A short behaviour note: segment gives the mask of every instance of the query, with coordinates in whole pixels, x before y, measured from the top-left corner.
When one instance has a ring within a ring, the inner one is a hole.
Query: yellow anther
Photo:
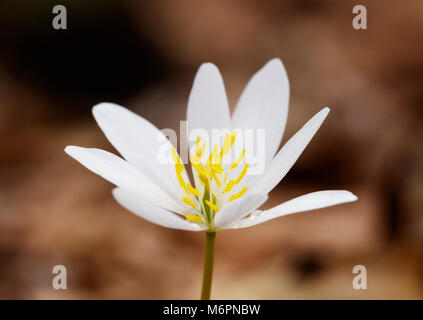
[[[211,173],[218,186],[220,187],[221,185],[220,181],[217,176],[214,170],[211,170]]]
[[[230,166],[230,170],[232,170],[236,168],[242,160],[245,154],[245,147],[235,162]]]
[[[249,166],[248,162],[244,167],[242,171],[238,177],[235,181],[235,184],[238,184],[245,175],[249,167]]]
[[[193,165],[199,164],[200,163],[200,159],[197,157],[198,156],[194,154],[190,159],[190,160]]]
[[[196,140],[195,147],[195,153],[194,153],[196,157],[199,157],[200,152],[199,145],[200,141],[200,137],[198,136]]]
[[[184,190],[188,195],[189,193],[189,191],[182,177],[179,172],[176,172],[179,183],[182,189],[184,189]]]
[[[228,154],[235,140],[236,134],[236,132],[232,132],[231,134],[226,134],[224,140],[223,146],[221,150],[220,155],[221,158],[227,154]]]
[[[228,193],[226,192],[230,192],[234,184],[234,181],[232,180],[230,180],[227,185],[224,191],[224,192]]]
[[[207,200],[205,200],[205,202],[207,205],[208,206],[213,210],[216,212],[217,212],[221,209],[216,205]]]
[[[235,194],[234,194],[230,197],[229,202],[233,201],[239,198],[243,195],[244,195],[247,190],[247,187],[244,187],[239,193]]]
[[[193,187],[188,183],[187,182],[187,186],[189,190],[194,196],[198,197],[200,196],[200,192],[195,188]]]
[[[224,170],[221,165],[222,164],[214,164],[213,163],[212,168],[215,172],[220,174],[224,172]]]
[[[204,141],[201,147],[201,150],[200,147],[200,137],[198,136],[196,140],[195,149],[195,155],[199,158],[201,158],[204,153],[205,149],[205,147],[206,143]]]
[[[192,157],[190,158],[191,162],[191,163],[195,164],[200,163],[200,161],[204,153],[205,149],[205,142],[203,142],[201,149],[199,148],[200,138],[201,137],[197,137],[197,139],[195,145],[195,151]]]
[[[219,148],[218,144],[215,144],[211,153],[209,157],[208,162],[209,164],[218,165],[221,163],[220,158],[219,152]]]
[[[207,172],[206,172],[204,167],[203,166],[200,162],[193,162],[192,160],[194,159],[191,159],[191,162],[193,167],[197,170],[200,175],[207,175]]]
[[[209,165],[206,165],[204,166],[203,167],[204,172],[207,174],[207,177],[211,177],[212,175],[212,169]]]
[[[175,172],[179,183],[182,189],[183,188],[186,192],[188,195],[189,191],[190,190],[188,190],[184,180],[181,174],[183,170],[183,165],[175,165]],[[182,166],[182,169],[179,167]]]
[[[206,144],[207,143],[203,142],[199,155],[200,159],[202,157],[205,151],[205,148]]]
[[[200,216],[196,215],[187,215],[184,217],[188,220],[192,222],[196,222],[198,223],[202,222],[202,218]]]
[[[172,146],[171,149],[171,154],[173,159],[175,163],[176,164],[177,164],[181,163],[180,159],[174,146]]]
[[[187,197],[183,197],[182,200],[187,204],[195,208],[196,207],[196,203],[195,203],[190,199]]]
[[[192,166],[197,170],[199,178],[203,185],[208,182],[207,173],[201,163],[195,163],[191,161],[192,162]]]
[[[221,158],[229,152],[230,148],[230,138],[229,134],[226,134],[224,140],[224,142],[222,148],[220,152],[220,156]]]
[[[231,146],[234,142],[236,137],[236,131],[232,131],[234,132],[231,132],[230,139],[231,137]]]
[[[182,189],[183,188],[188,195],[189,191],[183,178],[181,173],[183,172],[184,168],[184,166],[181,161],[177,153],[175,148],[172,145],[171,151],[172,157],[175,163],[175,172],[179,183]]]

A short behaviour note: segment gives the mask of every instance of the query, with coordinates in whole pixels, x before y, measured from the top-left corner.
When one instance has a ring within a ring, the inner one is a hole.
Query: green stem
[[[205,254],[203,274],[203,278],[201,296],[201,300],[210,300],[212,280],[213,271],[214,255],[215,247],[216,231],[210,231],[212,232],[206,231],[206,243]]]

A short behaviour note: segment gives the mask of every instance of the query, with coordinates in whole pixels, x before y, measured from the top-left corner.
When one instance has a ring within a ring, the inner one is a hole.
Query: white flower
[[[229,129],[221,145],[209,146],[198,137],[191,151],[191,161],[194,183],[190,182],[183,165],[175,149],[159,129],[143,118],[120,106],[109,103],[102,103],[93,107],[93,114],[98,124],[114,147],[118,150],[125,160],[104,150],[69,146],[64,149],[67,153],[89,169],[117,186],[113,191],[113,195],[122,206],[149,221],[165,227],[195,231],[240,228],[247,227],[289,214],[326,207],[357,200],[356,196],[349,191],[331,190],[315,192],[301,196],[264,211],[257,210],[268,198],[268,194],[283,178],[299,157],[328,114],[330,108],[324,108],[311,119],[277,152],[283,133],[287,117],[289,100],[289,83],[284,67],[279,59],[272,59],[251,78],[240,98],[231,118],[228,103],[222,78],[216,66],[210,63],[203,64],[196,75],[189,99],[187,115],[189,131],[199,127],[210,133],[214,129]],[[231,164],[225,164],[224,158],[230,155],[233,144],[237,141],[234,129],[265,129],[265,171],[259,175],[248,175],[248,165],[244,149]],[[170,165],[159,162],[156,155],[163,146],[172,154],[174,163]]]

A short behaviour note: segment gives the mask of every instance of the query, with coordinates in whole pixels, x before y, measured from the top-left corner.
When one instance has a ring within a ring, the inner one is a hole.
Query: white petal
[[[266,201],[268,197],[266,193],[260,192],[255,193],[249,193],[225,206],[222,210],[216,213],[214,221],[215,227],[218,228],[235,221],[244,217],[262,205]]]
[[[110,103],[101,103],[94,106],[92,112],[98,124],[110,142],[128,162],[132,163],[136,167],[146,176],[151,180],[155,181],[164,189],[168,192],[180,196],[181,190],[174,170],[174,166],[170,154],[171,144],[161,131],[148,121],[131,111],[121,106]],[[168,157],[160,158],[158,157],[164,154],[168,154]]]
[[[119,204],[128,210],[150,222],[169,228],[196,231],[203,230],[198,224],[191,223],[185,219],[169,211],[154,205],[145,200],[138,194],[119,188],[115,188],[113,191],[113,195]]]
[[[256,212],[249,217],[241,220],[233,225],[234,228],[243,228],[251,226],[276,218],[290,214],[333,206],[339,204],[355,201],[359,198],[349,191],[339,190],[328,190],[326,191],[322,191],[310,193],[290,200],[268,210]]]
[[[255,182],[255,190],[261,190],[267,193],[271,191],[284,177],[292,167],[308,144],[323,122],[330,110],[326,107],[319,112],[302,127],[281,149],[272,161],[271,161],[263,175],[258,177]]]
[[[138,191],[153,203],[173,211],[184,212],[187,210],[177,199],[173,198],[169,194],[153,181],[152,181],[130,163],[111,153],[103,150],[92,148],[85,148],[74,146],[67,146],[64,151],[90,170],[117,186],[130,190]]]
[[[222,77],[217,67],[211,63],[203,63],[200,67],[195,77],[192,89],[189,97],[187,110],[188,130],[188,134],[195,129],[204,129],[209,135],[209,139],[211,139],[212,129],[230,129],[230,119],[229,108],[225,89]]]
[[[272,59],[250,79],[243,92],[240,98],[232,116],[232,128],[249,129],[265,129],[265,160],[267,164],[272,159],[279,147],[283,134],[287,118],[289,102],[289,81],[284,67],[280,59]]]

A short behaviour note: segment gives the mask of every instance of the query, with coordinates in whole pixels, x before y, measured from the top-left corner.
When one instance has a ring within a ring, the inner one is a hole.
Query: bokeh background
[[[218,233],[212,298],[273,299],[393,299],[421,299],[423,295],[423,170],[422,166],[423,2],[419,0],[351,1],[324,0],[166,1],[21,1],[3,0],[0,4],[0,299],[194,299],[199,297],[205,234],[172,230],[153,225],[120,208],[111,195],[112,185],[85,169],[62,151],[69,144],[113,150],[91,117],[91,105],[103,101],[112,101],[127,106],[162,128],[178,129],[179,121],[185,119],[186,103],[196,70],[202,62],[211,61],[220,67],[232,108],[249,78],[271,57],[280,57],[285,65],[291,82],[291,101],[284,142],[321,108],[328,105],[333,111],[291,171],[272,193],[267,207],[309,192],[326,189],[348,189],[359,196],[358,202],[281,218],[249,229]],[[52,289],[52,267],[58,264],[66,265],[68,273],[68,291]],[[355,4],[365,4],[368,14],[368,30],[354,30],[352,9]],[[55,4],[66,5],[68,18],[68,30],[54,30],[52,9]],[[354,290],[352,268],[359,264],[367,266],[367,290]]]

